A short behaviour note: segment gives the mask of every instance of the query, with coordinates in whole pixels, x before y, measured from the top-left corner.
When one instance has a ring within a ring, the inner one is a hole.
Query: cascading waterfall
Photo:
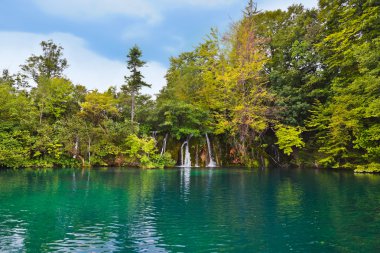
[[[212,151],[209,138],[207,133],[204,135],[206,136],[206,140],[208,148],[209,160],[209,165],[208,163],[207,167],[217,167],[217,165],[215,161],[213,160]]]
[[[185,149],[185,158],[183,166],[186,167],[191,167],[191,159],[189,149],[189,144],[188,141]]]
[[[153,137],[156,141],[157,132],[159,131],[152,131],[152,139]]]
[[[163,141],[162,149],[161,150],[161,156],[166,152],[166,148],[168,136],[168,134],[167,132]]]
[[[74,150],[75,150],[74,153],[73,158],[76,159],[78,153],[79,143],[79,139],[77,135],[75,139],[75,143]]]
[[[191,167],[191,158],[189,148],[189,141],[192,136],[191,134],[183,144],[182,143],[181,150],[181,167]],[[185,147],[185,152],[183,152],[183,151]]]
[[[184,159],[183,152],[183,148],[187,143],[187,141],[185,141],[181,146],[181,150],[180,148],[181,154],[181,166],[184,166]]]
[[[198,149],[198,145],[196,145],[195,158],[195,167],[199,167],[199,162]]]

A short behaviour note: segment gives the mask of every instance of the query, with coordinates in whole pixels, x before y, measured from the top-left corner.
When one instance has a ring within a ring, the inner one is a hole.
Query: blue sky
[[[123,82],[123,76],[128,74],[125,65],[125,57],[130,47],[137,43],[143,51],[144,58],[148,63],[143,72],[147,81],[152,84],[152,89],[145,89],[144,93],[155,94],[165,83],[164,76],[169,63],[169,57],[177,55],[181,52],[190,50],[204,39],[211,27],[216,27],[221,31],[226,30],[231,22],[238,20],[247,1],[237,0],[2,0],[2,9],[0,17],[0,69],[8,68],[13,72],[18,71],[19,65],[23,63],[28,56],[40,53],[39,42],[43,40],[52,39],[57,43],[64,47],[64,55],[68,59],[70,66],[64,73],[75,83],[84,85],[91,89],[105,90],[110,86],[120,86]],[[317,6],[317,0],[262,0],[258,2],[258,9],[284,9],[294,3],[301,3],[308,8]]]

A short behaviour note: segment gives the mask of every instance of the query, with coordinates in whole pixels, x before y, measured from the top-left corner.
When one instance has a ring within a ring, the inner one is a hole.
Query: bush
[[[131,164],[138,164],[142,168],[148,169],[157,168],[161,168],[173,166],[175,163],[172,159],[170,154],[166,153],[163,155],[157,154],[156,142],[153,138],[149,137],[144,137],[140,138],[135,135],[129,135],[126,140],[126,150],[122,153],[124,153],[129,157],[128,162]]]
[[[353,171],[356,173],[380,173],[380,164],[378,163],[371,163],[367,165],[361,165],[357,166],[355,170]]]

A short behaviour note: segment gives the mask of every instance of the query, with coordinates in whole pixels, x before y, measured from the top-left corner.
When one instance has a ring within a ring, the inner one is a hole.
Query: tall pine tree
[[[131,96],[131,122],[134,123],[135,109],[135,99],[142,87],[151,87],[151,85],[146,83],[142,74],[140,70],[146,63],[145,61],[141,60],[142,54],[141,49],[136,45],[131,48],[127,57],[127,67],[130,72],[130,75],[125,77],[126,84],[122,86],[122,90],[127,93]]]

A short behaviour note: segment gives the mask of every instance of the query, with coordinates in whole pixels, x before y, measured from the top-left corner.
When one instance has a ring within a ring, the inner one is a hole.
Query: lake
[[[72,169],[50,170],[0,170],[0,252],[233,252],[380,252],[380,175],[357,175],[350,172],[340,172],[290,169],[286,170],[274,169],[261,170],[235,169],[190,169],[180,168],[163,170],[115,169],[76,170]]]

